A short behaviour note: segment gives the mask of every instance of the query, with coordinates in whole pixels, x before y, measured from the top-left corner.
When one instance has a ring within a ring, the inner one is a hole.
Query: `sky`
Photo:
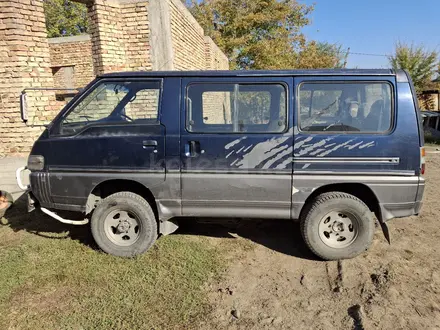
[[[345,48],[350,47],[350,53],[362,53],[384,55],[392,53],[396,42],[400,41],[404,42],[422,44],[428,49],[440,51],[440,0],[299,0],[298,2],[310,5],[315,3],[315,9],[310,17],[313,22],[302,30],[309,39],[341,44]],[[347,68],[389,68],[387,56],[371,56],[351,54],[348,59]]]

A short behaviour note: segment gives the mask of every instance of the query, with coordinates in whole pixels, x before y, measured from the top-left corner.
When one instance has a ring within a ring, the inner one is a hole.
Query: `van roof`
[[[147,71],[117,72],[100,75],[101,78],[113,77],[195,77],[199,76],[206,77],[244,77],[267,76],[302,76],[306,75],[327,76],[331,75],[340,76],[360,75],[377,76],[385,76],[396,75],[401,77],[406,75],[403,70],[381,69],[315,69],[313,70],[246,70],[224,71],[220,70],[216,71]]]

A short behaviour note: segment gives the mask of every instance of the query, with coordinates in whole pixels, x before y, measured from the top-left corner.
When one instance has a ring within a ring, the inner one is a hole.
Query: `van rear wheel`
[[[317,196],[306,208],[302,214],[301,219],[301,229],[302,235],[306,244],[316,255],[326,260],[333,260],[353,258],[368,249],[372,242],[374,234],[375,227],[371,212],[367,206],[361,200],[354,196],[343,192],[329,192]]]
[[[100,202],[94,211],[91,220],[91,228],[92,234],[98,246],[105,252],[116,256],[125,257],[132,257],[143,253],[149,249],[154,243],[158,235],[156,218],[150,205],[145,199],[138,195],[130,192],[119,192],[109,196]]]

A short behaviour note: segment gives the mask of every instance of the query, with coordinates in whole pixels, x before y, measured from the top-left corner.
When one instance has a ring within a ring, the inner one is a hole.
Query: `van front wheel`
[[[151,247],[157,238],[157,224],[153,210],[147,201],[139,195],[129,192],[119,192],[109,196],[100,202],[94,211],[91,220],[91,228],[92,234],[98,246],[105,252],[116,256],[125,257],[132,257],[143,253]]]
[[[361,200],[354,196],[343,192],[329,192],[317,196],[306,208],[302,214],[301,219],[301,231],[305,242],[312,251],[318,256],[326,260],[333,260],[353,258],[368,249],[372,242],[375,228],[371,212],[367,206]]]

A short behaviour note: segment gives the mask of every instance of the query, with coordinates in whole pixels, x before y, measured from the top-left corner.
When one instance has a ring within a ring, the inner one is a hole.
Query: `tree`
[[[345,66],[345,62],[348,55],[348,50],[343,50],[341,45],[326,43],[328,42],[319,42],[311,41],[302,47],[299,52],[297,56],[297,67],[304,69],[329,68],[342,68]]]
[[[434,83],[436,84],[439,89],[440,87],[440,61],[438,65],[438,71],[437,69],[436,74],[437,76],[433,82]]]
[[[46,19],[46,26],[49,37],[69,36],[81,34],[87,32],[88,25],[87,18],[87,9],[85,5],[67,0],[44,0],[44,7]]]
[[[309,23],[308,16],[314,7],[301,4],[294,0],[205,0],[199,1],[193,0],[189,6],[190,10],[204,30],[226,54],[230,61],[230,69],[261,69],[290,68],[297,66],[297,52],[307,44],[305,38],[300,29]]]
[[[301,4],[294,0],[182,0],[189,8],[192,13],[204,29],[206,35],[210,36],[229,58],[231,69],[277,69],[310,68],[337,68],[343,66],[346,55],[341,46],[322,42],[307,41],[300,29],[309,24],[308,16],[312,11],[314,7]]]
[[[434,76],[436,68],[439,64],[438,58],[440,54],[436,51],[427,50],[421,45],[415,45],[413,44],[409,45],[404,43],[398,42],[395,47],[395,51],[394,55],[389,56],[390,63],[393,69],[404,69],[408,71],[412,79],[417,92],[418,93],[431,86]]]

